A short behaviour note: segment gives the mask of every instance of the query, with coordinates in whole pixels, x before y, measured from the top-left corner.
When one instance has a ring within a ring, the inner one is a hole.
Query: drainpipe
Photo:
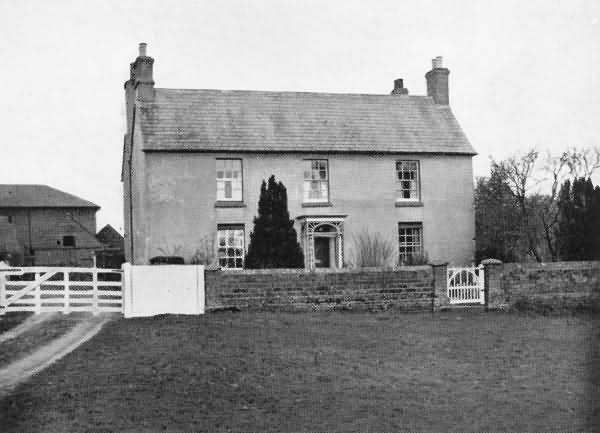
[[[133,150],[134,134],[136,115],[136,106],[135,103],[133,107],[132,118],[132,122],[130,142],[130,149],[128,161],[129,191],[130,228],[130,232],[129,235],[130,239],[131,261],[132,266],[134,262],[134,254],[133,227],[134,223],[133,214],[133,203],[132,170],[132,160]]]
[[[27,211],[28,227],[28,244],[29,254],[31,257],[32,247],[32,237],[31,218],[31,209],[28,209]]]

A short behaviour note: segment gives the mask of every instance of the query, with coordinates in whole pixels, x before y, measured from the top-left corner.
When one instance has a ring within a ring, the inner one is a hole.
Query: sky
[[[123,83],[128,79],[129,65],[137,55],[139,41],[148,43],[148,55],[153,56],[156,87],[388,94],[395,78],[402,78],[411,94],[426,94],[424,74],[431,68],[431,58],[441,55],[450,71],[450,106],[478,154],[473,160],[475,176],[489,175],[490,157],[498,160],[533,147],[558,153],[570,146],[600,146],[600,0],[416,1],[287,1],[283,0],[223,1],[54,1],[0,0],[0,85],[3,91],[0,106],[0,183],[42,183],[79,196],[102,206],[97,215],[98,229],[109,223],[122,232],[123,219],[120,171],[125,124]]]

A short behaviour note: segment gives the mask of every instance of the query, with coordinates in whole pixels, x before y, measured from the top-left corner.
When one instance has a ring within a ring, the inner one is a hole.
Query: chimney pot
[[[394,87],[391,93],[392,94],[400,94],[407,95],[408,93],[408,89],[404,88],[403,83],[403,79],[399,78],[399,79],[394,80]]]
[[[139,44],[139,56],[142,57],[146,57],[146,52],[147,44],[142,42],[142,43]]]
[[[436,58],[432,59],[432,69],[444,68],[443,67],[443,57],[441,56],[437,56]]]

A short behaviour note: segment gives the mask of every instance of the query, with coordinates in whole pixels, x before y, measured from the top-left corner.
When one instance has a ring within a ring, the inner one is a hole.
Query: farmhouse
[[[222,268],[244,268],[244,257],[257,208],[261,183],[272,174],[288,188],[288,207],[304,251],[306,268],[340,268],[352,260],[355,237],[362,232],[377,233],[394,243],[399,264],[426,255],[432,260],[465,265],[473,260],[474,225],[472,159],[475,153],[449,107],[448,71],[439,57],[433,60],[432,69],[426,73],[427,96],[410,96],[401,79],[395,80],[391,95],[175,89],[155,88],[153,77],[154,59],[146,55],[146,44],[140,44],[139,55],[131,65],[130,78],[125,84],[127,128],[124,142],[122,180],[124,185],[125,249],[128,262],[146,265],[152,256],[173,254],[183,256],[186,262],[208,251]]]
[[[70,194],[45,185],[7,184],[0,186],[0,252],[11,255],[10,263],[16,265],[43,266],[48,265],[91,266],[96,251],[104,247],[95,237],[96,225],[96,212],[100,209],[98,205]]]

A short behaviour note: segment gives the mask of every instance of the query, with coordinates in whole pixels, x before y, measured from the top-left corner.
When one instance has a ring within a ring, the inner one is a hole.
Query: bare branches
[[[543,169],[544,173],[550,176],[551,184],[551,191],[550,196],[552,201],[555,199],[558,192],[558,189],[562,183],[566,175],[567,170],[569,166],[569,156],[568,152],[563,152],[559,157],[552,155],[550,151],[547,151],[546,154]],[[541,180],[548,180],[547,177]]]
[[[586,178],[590,177],[596,170],[600,168],[600,146],[594,146],[592,147],[582,148],[572,147],[565,153],[567,156],[567,163],[571,175],[575,178],[583,177]]]
[[[526,154],[514,155],[502,161],[498,162],[492,160],[492,169],[497,170],[507,179],[512,192],[517,200],[524,199],[527,194],[534,185],[530,184],[535,181],[533,174],[537,160],[539,156],[539,152],[534,149],[530,149]]]

